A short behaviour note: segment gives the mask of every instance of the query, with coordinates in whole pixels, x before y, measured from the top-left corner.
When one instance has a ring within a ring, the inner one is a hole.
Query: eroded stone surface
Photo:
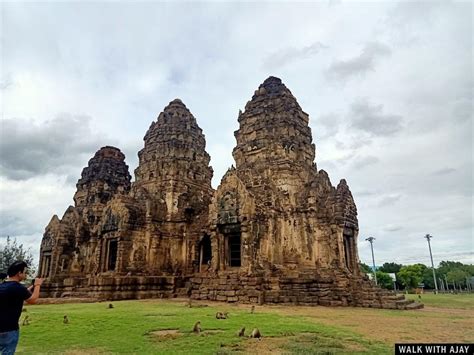
[[[257,90],[238,117],[239,128],[235,133],[237,144],[232,153],[236,164],[227,171],[216,191],[211,188],[212,169],[209,165],[210,158],[205,149],[205,138],[194,117],[180,99],[173,100],[150,126],[144,138],[144,148],[138,152],[139,162],[132,185],[123,154],[115,147],[102,147],[84,169],[74,197],[75,205],[68,208],[62,219],[54,216],[46,229],[41,246],[40,275],[49,277],[43,292],[51,296],[95,297],[112,299],[187,296],[196,299],[251,303],[286,303],[376,307],[400,309],[412,307],[409,302],[377,288],[361,274],[358,265],[357,240],[358,232],[357,209],[346,181],[342,179],[335,188],[324,170],[318,170],[315,162],[316,150],[312,138],[308,115],[302,110],[294,96],[278,78],[269,77]]]

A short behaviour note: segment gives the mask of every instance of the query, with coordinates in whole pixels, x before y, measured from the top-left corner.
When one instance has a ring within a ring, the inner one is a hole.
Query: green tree
[[[398,273],[403,266],[402,264],[399,264],[392,262],[388,263],[384,263],[378,270],[386,273]]]
[[[436,270],[438,275],[443,278],[451,271],[455,269],[462,269],[464,265],[460,262],[448,261],[441,261],[437,270]]]
[[[378,285],[383,288],[388,289],[393,289],[393,280],[388,273],[377,271],[376,273]]]
[[[29,266],[28,271],[30,277],[36,273],[33,256],[30,250],[25,248],[22,243],[17,242],[16,238],[11,239],[8,235],[6,239],[6,244],[0,246],[0,273],[6,273],[9,266],[14,262],[18,260],[22,260],[26,262]]]
[[[474,265],[470,264],[465,264],[462,266],[462,270],[466,272],[469,276],[474,276]]]
[[[371,266],[370,268],[367,264],[360,262],[359,265],[361,272],[368,274],[373,272]]]
[[[461,270],[465,272],[470,276],[474,276],[474,265],[470,264],[464,264],[460,262],[448,261],[441,261],[439,265],[438,269],[436,269],[436,272],[439,277],[444,278],[450,271],[457,270]]]
[[[416,288],[423,279],[423,273],[426,268],[423,264],[417,264],[413,265],[403,266],[397,275],[402,284],[406,288]]]
[[[426,268],[423,272],[422,277],[422,281],[425,286],[425,288],[433,289],[435,288],[434,284],[432,268]],[[440,275],[436,274],[437,277]]]
[[[460,268],[459,268],[451,270],[447,273],[446,278],[449,282],[453,282],[460,286],[460,284],[465,285],[466,283],[466,278],[470,275],[466,272]]]

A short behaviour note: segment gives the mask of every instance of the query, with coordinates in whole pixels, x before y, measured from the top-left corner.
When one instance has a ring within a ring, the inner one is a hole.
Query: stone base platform
[[[196,274],[192,276],[102,276],[87,278],[70,278],[62,279],[56,278],[45,283],[41,293],[41,297],[60,298],[86,298],[98,300],[110,300],[189,297],[194,300],[202,300],[256,304],[281,304],[364,307],[405,310],[423,308],[423,304],[408,300],[402,295],[397,295],[391,291],[381,289],[365,278],[330,270],[319,271],[309,270],[296,272],[286,272],[283,276],[267,274],[249,276],[240,272],[227,271],[216,274]]]
[[[159,298],[188,297],[189,281],[189,277],[165,276],[98,276],[89,278],[84,277],[59,279],[57,277],[44,283],[41,292],[41,297],[60,298],[68,297],[81,298],[91,298],[99,300],[113,300],[136,299]]]
[[[207,275],[201,275],[191,278],[191,299],[261,304],[280,304],[309,305],[366,307],[390,309],[414,309],[423,308],[423,304],[408,300],[402,295],[397,295],[393,292],[381,289],[368,280],[363,278],[332,271],[318,274],[314,271],[305,271],[283,276],[247,276],[237,273],[229,272],[211,276]]]

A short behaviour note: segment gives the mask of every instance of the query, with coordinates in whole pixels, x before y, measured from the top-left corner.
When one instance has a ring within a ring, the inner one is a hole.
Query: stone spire
[[[117,148],[110,146],[105,146],[96,152],[93,158],[89,159],[88,166],[83,169],[81,176],[76,185],[77,189],[74,198],[76,207],[81,208],[99,204],[104,205],[117,193],[127,193],[130,189],[130,184],[131,177],[128,170],[128,167],[125,162],[125,155]]]
[[[205,150],[205,139],[202,129],[198,126],[195,118],[180,99],[175,99],[169,103],[159,115],[156,121],[152,123],[144,138],[144,148],[138,153],[139,159],[139,165],[135,171],[136,180],[132,189],[137,193],[144,190],[148,195],[161,200],[166,200],[167,209],[169,213],[173,213],[182,207],[178,197],[186,193],[191,197],[191,190],[203,192],[205,196],[212,192],[211,182],[213,171],[209,164],[211,158]]]
[[[294,169],[300,170],[312,166],[315,156],[315,147],[312,143],[311,130],[308,125],[309,117],[301,108],[289,89],[285,86],[279,78],[270,77],[261,84],[245,107],[245,112],[239,114],[240,128],[234,133],[238,144],[233,151],[237,169],[242,169],[269,165],[287,165]]]
[[[239,114],[240,127],[235,133],[237,144],[233,151],[237,174],[246,186],[257,196],[259,200],[274,206],[281,205],[284,209],[289,204],[295,204],[302,187],[307,185],[317,172],[314,164],[315,152],[315,146],[312,142],[311,130],[308,125],[309,117],[301,108],[289,89],[277,77],[270,77],[261,84],[245,107],[245,112]]]

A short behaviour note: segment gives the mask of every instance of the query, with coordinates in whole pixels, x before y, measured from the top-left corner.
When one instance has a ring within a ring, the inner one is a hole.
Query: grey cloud
[[[336,135],[339,131],[340,119],[339,115],[332,113],[319,116],[316,120],[316,124],[317,130],[314,135],[321,139],[332,137]],[[322,129],[322,133],[318,129],[320,126]]]
[[[350,154],[345,154],[345,155],[339,158],[333,160],[336,164],[340,166],[340,165],[344,165],[348,163],[354,158],[354,154],[352,153],[348,153]]]
[[[394,204],[402,198],[401,194],[390,194],[381,198],[378,203],[378,206],[381,207],[389,206]]]
[[[465,122],[472,122],[473,115],[472,110],[473,105],[472,98],[472,97],[469,98],[461,99],[454,102],[453,106],[453,118],[460,123]]]
[[[321,50],[329,48],[320,42],[316,42],[308,46],[301,48],[289,48],[281,50],[271,54],[264,60],[263,65],[264,68],[277,68],[285,65],[296,60],[305,59],[318,54]]]
[[[344,141],[338,140],[335,141],[335,147],[340,150],[356,151],[364,147],[372,144],[372,138],[366,135],[361,135],[360,133],[354,134],[347,129],[349,127],[344,127]]]
[[[393,39],[397,42],[414,45],[419,44],[420,40],[424,37],[425,33],[431,30],[435,21],[437,12],[445,10],[449,11],[453,9],[447,8],[443,9],[444,6],[448,7],[452,6],[451,1],[401,1],[394,4],[393,8],[388,11],[384,22],[387,25]]]
[[[334,61],[326,71],[326,76],[331,79],[341,80],[345,80],[355,76],[362,76],[368,72],[374,70],[376,62],[379,58],[390,55],[391,51],[387,45],[377,42],[371,42],[366,44],[361,53],[355,57],[344,61]]]
[[[358,99],[351,105],[350,114],[349,114],[352,121],[352,127],[360,130],[375,136],[391,136],[397,133],[403,128],[402,123],[403,119],[400,115],[386,114],[383,111],[383,105],[370,105],[367,99]]]
[[[76,186],[77,183],[79,179],[79,176],[75,174],[68,174],[66,177],[65,184],[68,185],[72,186]]]
[[[375,195],[377,193],[376,191],[366,190],[361,190],[363,191],[354,192],[353,195],[360,197],[366,197]]]
[[[432,173],[432,175],[438,176],[441,175],[445,175],[450,174],[456,171],[456,169],[452,168],[443,168],[438,170],[437,170]]]
[[[0,230],[2,236],[13,236],[33,233],[38,231],[38,227],[32,221],[27,218],[26,219],[6,211],[2,211],[0,214]]]
[[[371,165],[378,163],[380,160],[380,159],[374,156],[365,156],[367,157],[357,158],[356,158],[352,165],[353,168],[356,169],[360,169],[365,167]]]
[[[179,85],[185,82],[186,78],[187,78],[186,75],[185,69],[178,68],[174,67],[176,68],[171,68],[168,74],[168,79],[171,83],[175,85]]]
[[[99,148],[107,143],[105,138],[94,132],[90,126],[90,118],[85,116],[62,114],[51,120],[38,124],[31,120],[15,119],[6,119],[1,121],[0,164],[0,174],[14,180],[24,180],[39,175],[49,173],[63,173],[81,164],[94,154]]]
[[[384,229],[383,227],[383,231],[388,232],[395,232],[399,231],[403,229],[403,227],[399,225],[387,225]]]

